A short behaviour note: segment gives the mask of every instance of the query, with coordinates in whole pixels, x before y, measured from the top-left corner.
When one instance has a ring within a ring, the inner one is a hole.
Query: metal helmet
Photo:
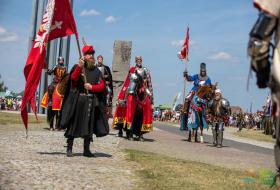
[[[60,65],[64,65],[64,58],[61,56],[60,55],[57,59],[57,63]]]
[[[200,71],[205,71],[206,73],[206,64],[205,63],[201,63],[200,66]]]
[[[202,77],[206,76],[206,64],[205,63],[201,63],[200,66],[200,76],[202,76]]]

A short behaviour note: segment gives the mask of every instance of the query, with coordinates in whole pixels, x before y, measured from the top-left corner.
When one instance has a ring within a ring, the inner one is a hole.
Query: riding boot
[[[83,156],[88,157],[93,157],[95,156],[91,153],[90,148],[90,140],[92,140],[88,137],[84,138],[84,149]]]
[[[74,140],[73,138],[68,138],[67,141],[67,149],[66,153],[67,157],[72,157],[73,156],[72,151],[73,144]]]
[[[222,147],[223,137],[223,131],[219,130],[218,132],[217,141],[217,145],[218,143],[217,148],[221,148]]]

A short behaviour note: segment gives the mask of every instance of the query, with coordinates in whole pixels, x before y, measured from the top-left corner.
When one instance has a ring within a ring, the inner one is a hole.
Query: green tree
[[[5,86],[4,81],[1,80],[1,73],[0,75],[0,91],[6,91],[8,88]]]

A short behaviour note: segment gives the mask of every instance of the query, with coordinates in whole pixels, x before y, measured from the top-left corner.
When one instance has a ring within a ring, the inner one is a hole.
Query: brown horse
[[[208,128],[208,125],[206,119],[206,112],[207,102],[213,98],[214,96],[214,92],[216,88],[216,85],[206,85],[202,86],[198,86],[198,88],[195,94],[190,103],[188,114],[188,122],[189,136],[188,141],[192,141],[192,137],[196,138],[195,139],[194,142],[198,142],[197,137],[197,131],[199,126],[200,130],[200,142],[203,143],[203,128]]]

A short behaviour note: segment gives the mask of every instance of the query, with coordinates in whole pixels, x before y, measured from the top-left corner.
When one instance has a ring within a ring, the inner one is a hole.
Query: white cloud
[[[97,11],[93,9],[89,9],[91,10],[84,10],[78,15],[81,16],[97,16],[101,14]]]
[[[183,45],[184,41],[185,40],[175,40],[171,42],[171,45],[177,47],[179,47]],[[192,40],[190,40],[189,43],[190,46],[196,46],[197,44],[197,42]]]
[[[105,19],[105,23],[108,23],[109,24],[114,22],[118,19],[113,16],[109,16]]]
[[[183,45],[184,41],[185,40],[175,40],[171,42],[171,45],[176,47],[181,46]]]
[[[198,44],[196,41],[190,40],[190,46],[197,46]]]
[[[223,52],[220,52],[216,53],[208,57],[209,59],[216,60],[228,60],[232,59],[232,57],[229,53]]]
[[[6,32],[6,29],[5,29],[1,27],[0,28],[0,34],[2,34]]]
[[[18,40],[18,35],[15,33],[9,32],[4,28],[0,26],[0,42],[14,42]]]

